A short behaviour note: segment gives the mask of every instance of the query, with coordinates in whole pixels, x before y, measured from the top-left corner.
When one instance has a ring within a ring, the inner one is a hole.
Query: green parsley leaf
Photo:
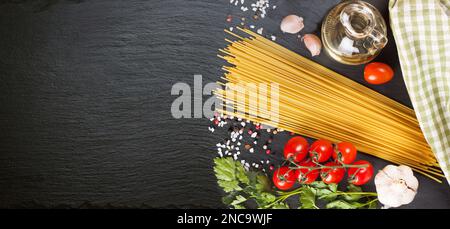
[[[331,190],[333,192],[337,192],[338,186],[337,184],[329,184],[328,186],[329,190]]]
[[[328,188],[328,185],[326,184],[322,181],[316,181],[312,183],[311,182],[310,186],[318,189],[323,189]]]
[[[234,209],[247,209],[242,205],[233,205]]]
[[[270,207],[273,209],[289,209],[289,207],[286,203],[282,202],[279,202]]]
[[[218,181],[219,186],[222,187],[225,192],[239,191],[243,190],[242,189],[239,184],[241,182],[247,185],[249,181],[244,169],[240,163],[235,161],[231,158],[215,158],[214,161],[215,164],[214,169],[216,177]]]
[[[333,195],[333,193],[335,193],[328,189],[318,189],[316,190],[316,194],[320,200],[321,199],[322,199],[328,202],[330,202],[336,199],[337,195]]]
[[[232,201],[236,199],[236,196],[240,193],[238,192],[230,192],[230,193],[226,195],[223,198],[222,196],[222,201],[225,205],[229,205],[233,202]]]
[[[246,201],[247,201],[247,199],[241,195],[237,195],[235,200],[231,202],[231,205],[236,206],[234,205],[239,205]]]
[[[318,209],[318,208],[315,204],[315,200],[316,196],[313,188],[307,186],[303,186],[300,191],[299,198],[299,199],[301,206],[302,209]]]
[[[361,199],[361,195],[356,194],[347,194],[349,195],[344,194],[343,196],[346,201],[351,201],[349,202],[355,201],[359,201],[357,200]],[[354,184],[349,184],[347,188],[347,191],[350,192],[363,192],[361,187],[353,185]]]
[[[234,181],[218,180],[218,185],[223,188],[224,191],[227,192],[237,191],[241,191],[243,189],[239,186],[239,182],[235,180]]]
[[[276,196],[270,193],[264,192],[259,195],[259,196],[261,200],[265,203],[270,203],[274,201],[275,201],[276,197]]]
[[[346,201],[342,200],[335,200],[335,201],[328,203],[326,206],[327,209],[332,209],[330,208],[339,209],[355,209],[359,207],[357,205],[356,207],[354,203],[350,203]]]
[[[261,172],[256,172],[248,171],[247,174],[249,181],[249,186],[253,191],[260,192],[270,191],[271,189],[271,185],[269,180],[267,176],[260,173]]]

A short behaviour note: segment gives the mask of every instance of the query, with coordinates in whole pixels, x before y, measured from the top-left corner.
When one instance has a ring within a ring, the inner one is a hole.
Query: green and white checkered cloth
[[[404,79],[417,117],[425,137],[432,149],[448,181],[450,182],[450,0],[390,0],[389,6],[391,26],[397,46]]]

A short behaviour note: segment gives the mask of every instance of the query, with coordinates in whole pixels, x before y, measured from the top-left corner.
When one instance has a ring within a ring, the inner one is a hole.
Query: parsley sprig
[[[349,185],[345,191],[339,191],[337,184],[326,184],[321,181],[317,181],[309,185],[303,185],[296,189],[288,192],[274,191],[268,178],[265,174],[255,171],[246,171],[242,165],[238,162],[229,157],[214,158],[214,171],[219,185],[227,195],[222,198],[223,203],[232,208],[241,209],[254,206],[258,208],[287,209],[291,207],[286,201],[297,196],[300,209],[319,209],[319,203],[324,203],[325,208],[347,209],[370,208],[376,208],[378,204],[377,199],[377,194],[372,192],[363,192],[360,186]]]

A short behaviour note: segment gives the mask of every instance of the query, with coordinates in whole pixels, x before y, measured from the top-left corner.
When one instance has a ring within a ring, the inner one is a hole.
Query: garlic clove
[[[414,177],[412,169],[409,167],[401,165],[401,166],[397,167],[402,171],[403,176],[403,180],[404,180],[406,184],[409,188],[415,190],[413,191],[417,191],[419,185],[418,181],[416,177]]]
[[[379,202],[386,206],[391,207],[389,208],[394,207],[394,208],[399,207],[402,205],[402,201],[399,201],[398,196],[396,195],[378,195],[378,198]],[[391,192],[391,190],[387,188],[386,188],[378,190],[377,188],[377,193],[387,193]]]
[[[281,30],[286,33],[288,33],[295,34],[299,32],[304,28],[303,19],[303,18],[296,15],[288,15],[290,16],[286,16],[282,21],[280,25]]]
[[[403,177],[403,173],[400,171],[399,170],[397,166],[392,165],[388,165],[381,171],[383,171],[385,175],[389,177],[390,179],[397,180],[402,178]]]
[[[410,203],[414,200],[416,193],[416,192],[410,189],[408,189],[406,190],[404,195],[400,196],[401,199],[402,197],[402,202],[401,200],[402,205],[405,205]]]
[[[320,54],[322,46],[322,44],[320,38],[313,34],[305,34],[302,39],[304,43],[307,48],[311,53],[312,56],[316,56]]]

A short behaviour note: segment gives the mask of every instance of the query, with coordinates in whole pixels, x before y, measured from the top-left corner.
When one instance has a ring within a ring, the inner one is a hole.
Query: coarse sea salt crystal
[[[233,31],[233,27],[230,27],[229,30],[232,31]]]
[[[263,32],[263,28],[259,28],[257,31],[258,34],[262,34]]]
[[[276,39],[276,37],[272,35],[271,37],[272,41],[275,41]]]
[[[254,153],[254,149],[252,148],[250,148],[249,151],[250,153]]]

